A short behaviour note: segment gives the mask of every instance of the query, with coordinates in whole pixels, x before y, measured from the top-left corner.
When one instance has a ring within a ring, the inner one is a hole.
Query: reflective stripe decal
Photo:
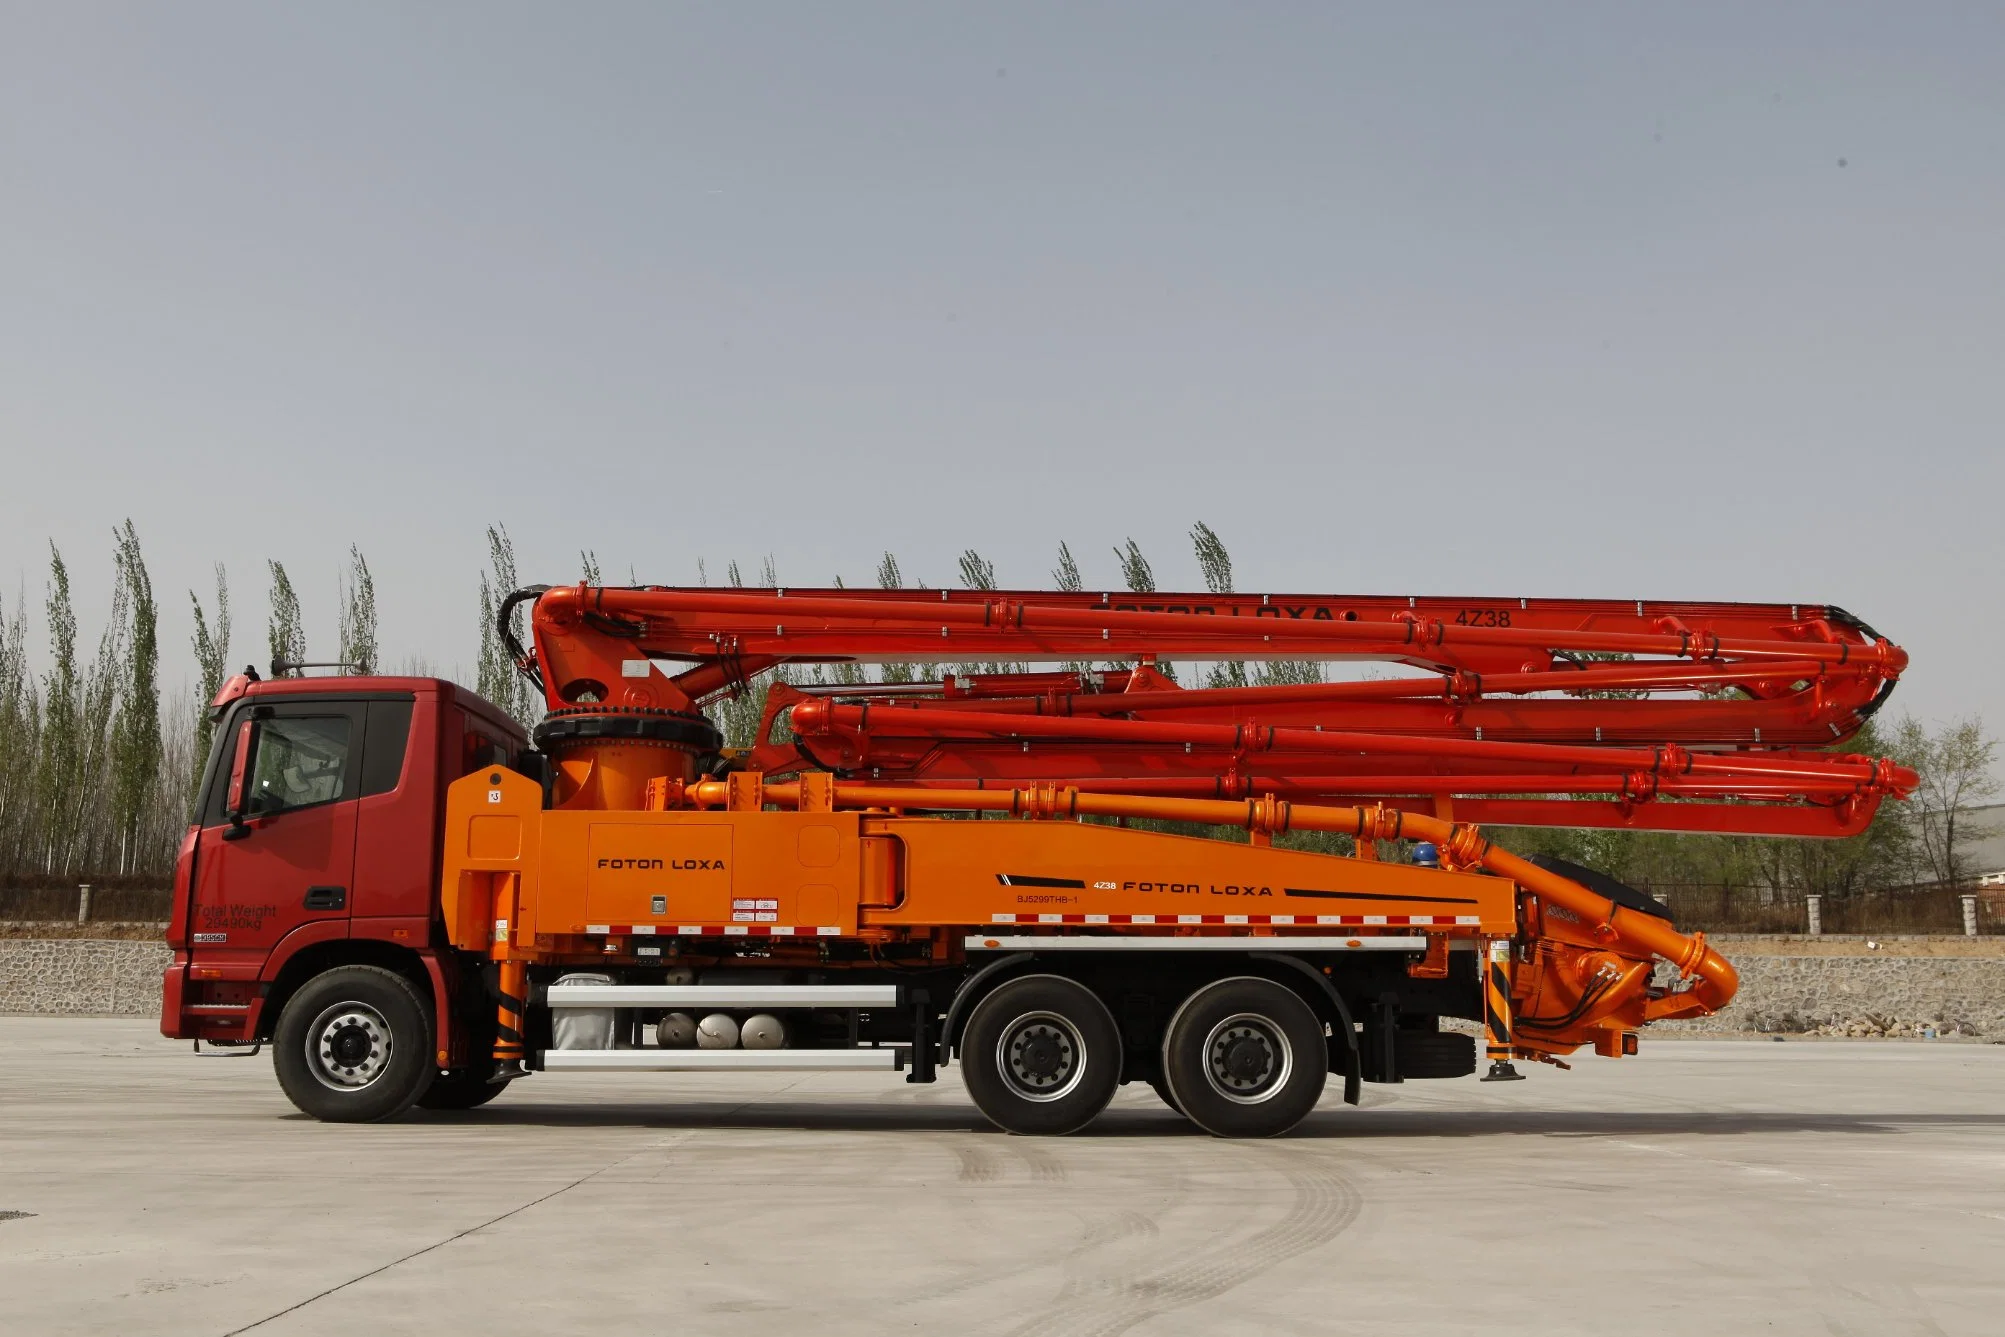
[[[606,924],[590,924],[576,927],[574,932],[592,936],[634,936],[667,935],[695,937],[751,936],[760,937],[825,937],[840,936],[844,930],[839,926],[812,926],[724,924],[639,925]]]
[[[1219,914],[1170,916],[1105,914],[994,913],[989,921],[998,924],[1018,924],[1141,925],[1174,923],[1213,926],[1287,926],[1291,925],[1468,927],[1481,925],[1480,916],[1416,915],[1227,915]]]

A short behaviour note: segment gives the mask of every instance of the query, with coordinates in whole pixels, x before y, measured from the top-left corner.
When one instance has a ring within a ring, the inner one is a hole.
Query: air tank
[[[686,1048],[695,1047],[698,1041],[697,1022],[690,1014],[683,1012],[668,1012],[660,1018],[656,1026],[656,1044],[663,1048]]]
[[[787,1040],[787,1028],[781,1019],[771,1014],[761,1013],[747,1018],[742,1025],[739,1039],[745,1049],[776,1049],[785,1047]]]
[[[704,1017],[697,1026],[697,1045],[704,1049],[730,1049],[738,1045],[741,1030],[736,1020],[725,1013],[712,1013]]]

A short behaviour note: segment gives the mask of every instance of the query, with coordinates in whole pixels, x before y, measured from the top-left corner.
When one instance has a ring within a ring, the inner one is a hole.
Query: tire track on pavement
[[[1096,1272],[1094,1254],[1075,1259],[1066,1286],[1049,1306],[1009,1328],[1007,1337],[1115,1337],[1150,1318],[1221,1296],[1289,1259],[1319,1247],[1342,1235],[1356,1220],[1362,1208],[1362,1194],[1335,1166],[1305,1156],[1302,1150],[1243,1146],[1237,1150],[1287,1180],[1293,1200],[1279,1221],[1222,1244],[1210,1240],[1186,1246],[1167,1259],[1148,1259],[1133,1267]]]

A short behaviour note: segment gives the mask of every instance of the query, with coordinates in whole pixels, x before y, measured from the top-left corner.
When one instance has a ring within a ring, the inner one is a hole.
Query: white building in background
[[[1978,887],[2005,889],[2005,803],[1964,809],[1960,814],[1959,825],[1981,833],[1963,847],[1963,858],[1970,875]]]

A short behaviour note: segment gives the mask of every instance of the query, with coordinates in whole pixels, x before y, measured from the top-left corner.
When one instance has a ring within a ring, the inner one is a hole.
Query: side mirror
[[[256,722],[247,717],[240,724],[235,745],[226,806],[230,825],[223,838],[227,840],[240,839],[250,833],[245,818],[249,803],[250,768],[249,764],[256,737]]]

